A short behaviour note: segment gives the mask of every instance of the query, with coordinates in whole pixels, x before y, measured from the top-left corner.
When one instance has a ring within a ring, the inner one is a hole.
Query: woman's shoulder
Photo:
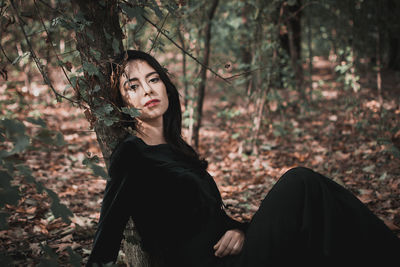
[[[110,157],[110,162],[109,166],[110,166],[108,171],[111,178],[116,170],[121,171],[127,162],[131,162],[133,160],[140,160],[143,148],[141,147],[140,142],[136,136],[129,134],[123,140],[119,142],[113,150]]]
[[[138,142],[138,137],[134,136],[135,135],[128,134],[125,138],[116,145],[112,152],[110,159],[111,160],[122,153],[132,152],[139,149]]]
[[[128,134],[114,149],[110,157],[110,168],[115,169],[127,167],[132,166],[132,164],[136,165],[147,162],[148,163],[157,163],[161,161],[167,161],[174,157],[174,153],[170,148],[169,144],[149,145],[145,143],[142,139],[132,134]]]

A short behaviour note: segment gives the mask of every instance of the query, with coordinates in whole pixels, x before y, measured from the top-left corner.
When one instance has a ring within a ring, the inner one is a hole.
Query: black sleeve
[[[127,142],[116,149],[110,160],[109,174],[111,179],[107,184],[103,200],[98,228],[95,235],[93,248],[87,266],[98,263],[116,262],[124,230],[129,217],[133,216],[135,226],[141,235],[143,248],[148,251],[159,250],[174,242],[188,238],[195,232],[206,219],[207,215],[204,210],[205,204],[200,192],[196,179],[184,170],[171,166],[158,165],[157,161],[143,156],[134,143]]]
[[[232,218],[227,214],[226,214],[225,210],[221,208],[221,212],[223,213],[223,216],[225,223],[227,229],[238,229],[244,232],[246,232],[247,228],[248,228],[249,222],[240,222]]]
[[[129,146],[121,146],[115,150],[110,161],[109,175],[112,179],[107,182],[102,203],[99,223],[95,235],[92,249],[87,266],[92,266],[95,262],[99,267],[103,263],[114,262],[117,258],[125,227],[130,215],[129,211],[126,208],[129,194],[127,184],[128,177],[121,164],[125,160],[134,161],[135,159],[130,152],[128,157],[127,150]],[[118,170],[118,173],[111,171],[112,170]]]

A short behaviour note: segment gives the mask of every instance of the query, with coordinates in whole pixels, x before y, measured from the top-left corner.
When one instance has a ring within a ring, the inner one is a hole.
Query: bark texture
[[[82,62],[87,62],[94,65],[99,71],[99,75],[90,75],[85,71],[84,83],[87,85],[85,92],[87,96],[87,100],[90,110],[85,110],[85,115],[91,123],[96,133],[97,140],[101,149],[107,169],[109,165],[109,159],[113,149],[121,140],[125,136],[126,132],[118,123],[108,126],[94,115],[95,110],[111,103],[111,88],[116,85],[112,80],[111,59],[124,50],[122,42],[123,36],[119,21],[117,0],[104,1],[104,6],[97,1],[73,0],[74,10],[75,14],[81,13],[90,24],[86,26],[80,31],[76,31],[77,46]],[[125,260],[128,266],[146,267],[155,266],[147,254],[143,252],[140,246],[140,238],[134,227],[134,222],[130,220],[125,231],[125,238],[123,241],[123,246],[125,255]],[[122,118],[115,108],[110,115]],[[100,58],[95,56],[96,52],[100,53]],[[101,89],[95,91],[96,87]]]
[[[203,65],[200,71],[200,84],[198,90],[197,98],[196,123],[194,126],[194,132],[193,136],[195,149],[198,148],[199,140],[199,131],[201,126],[202,118],[202,112],[205,93],[206,81],[207,68],[204,66],[208,66],[209,62],[210,50],[211,32],[212,24],[212,20],[218,5],[219,0],[213,0],[212,4],[207,14],[207,23],[204,30],[205,34],[205,42],[203,58]]]

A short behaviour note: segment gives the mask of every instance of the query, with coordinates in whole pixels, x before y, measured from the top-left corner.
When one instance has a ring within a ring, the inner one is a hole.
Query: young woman
[[[294,264],[301,266],[363,266],[375,263],[381,266],[396,260],[399,265],[400,241],[378,218],[351,193],[328,178],[307,168],[298,167],[290,170],[283,175],[270,191],[249,223],[242,223],[234,220],[227,215],[218,189],[213,179],[206,170],[207,164],[181,137],[181,111],[178,92],[162,67],[153,57],[143,52],[130,50],[120,57],[116,62],[123,70],[115,96],[115,103],[119,106],[135,107],[140,110],[141,115],[130,124],[136,134],[128,133],[126,137],[113,151],[108,171],[111,179],[106,186],[99,223],[88,265],[109,263],[116,260],[127,221],[131,216],[140,235],[142,248],[154,257],[161,259],[162,266],[209,267],[219,266],[248,267],[287,266]]]

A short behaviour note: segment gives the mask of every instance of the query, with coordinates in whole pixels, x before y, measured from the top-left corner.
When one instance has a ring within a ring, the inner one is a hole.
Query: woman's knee
[[[289,181],[300,182],[302,183],[306,181],[309,182],[318,179],[319,175],[317,173],[310,169],[305,167],[295,167],[290,169],[280,178]]]

